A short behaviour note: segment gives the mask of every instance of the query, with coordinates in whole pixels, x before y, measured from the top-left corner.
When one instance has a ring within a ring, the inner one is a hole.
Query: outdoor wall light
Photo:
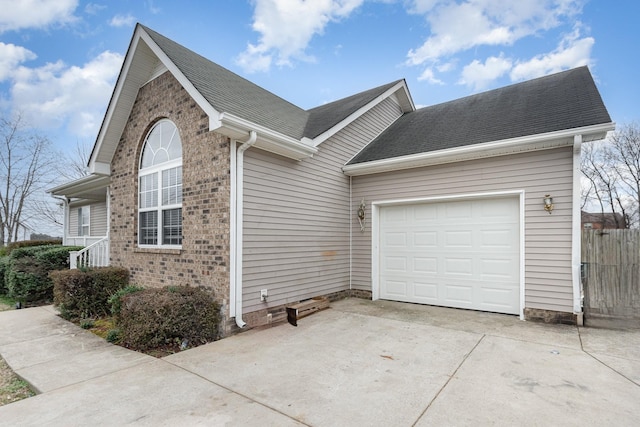
[[[553,201],[553,199],[549,194],[545,195],[543,200],[544,202],[544,210],[551,214],[551,213],[554,208]]]
[[[364,198],[363,198],[358,209],[357,214],[361,229],[361,233],[365,231],[366,217],[366,206]]]

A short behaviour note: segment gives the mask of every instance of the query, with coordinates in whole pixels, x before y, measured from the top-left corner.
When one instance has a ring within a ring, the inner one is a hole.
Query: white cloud
[[[0,29],[0,33],[27,28],[45,28],[54,24],[63,24],[72,22],[78,19],[73,14],[78,4],[78,0],[57,0],[53,1],[49,0],[0,0]]]
[[[94,15],[107,8],[107,6],[102,4],[92,3],[90,3],[86,5],[84,10],[86,14]]]
[[[521,38],[549,30],[560,25],[580,12],[583,0],[521,0],[517,1],[505,0],[413,0],[409,7],[411,13],[424,14],[430,30],[430,35],[421,46],[410,50],[407,55],[407,64],[414,66],[423,65],[427,67],[437,66],[442,60],[448,60],[454,55],[467,50],[484,46],[511,46]]]
[[[23,47],[12,44],[7,44],[0,42],[0,82],[1,82],[10,77],[17,66],[25,61],[36,59],[37,55],[31,51]]]
[[[21,111],[29,123],[37,127],[48,128],[66,127],[71,133],[82,137],[95,136],[102,119],[104,108],[110,97],[124,57],[117,53],[106,51],[82,66],[68,66],[60,61],[37,68],[18,67],[13,76],[13,84],[11,89],[12,103],[14,109]]]
[[[487,60],[483,63],[477,60],[474,61],[463,68],[462,75],[459,83],[472,87],[476,91],[487,88],[491,82],[508,73],[512,67],[512,61],[503,57],[504,56],[496,57],[493,56],[486,59]]]
[[[444,83],[443,81],[436,78],[435,74],[431,68],[426,68],[423,72],[418,78],[419,81],[426,81],[431,84],[436,84],[443,85]]]
[[[130,14],[126,14],[128,15],[116,15],[110,20],[109,25],[115,27],[130,27],[134,26],[136,22],[136,18]]]
[[[313,57],[306,54],[305,50],[314,35],[322,34],[327,24],[331,22],[335,22],[347,17],[365,1],[363,0],[318,0],[314,1],[296,0],[255,0],[255,8],[252,29],[260,34],[258,44],[249,43],[246,50],[236,58],[236,62],[248,72],[267,71],[274,62],[277,66],[291,65],[291,59],[307,61],[313,61]]]
[[[564,38],[553,52],[539,55],[525,62],[519,62],[513,69],[510,74],[512,80],[515,81],[527,80],[563,70],[591,64],[591,51],[595,41],[592,37],[587,37],[581,38],[579,30],[577,26],[575,31]]]

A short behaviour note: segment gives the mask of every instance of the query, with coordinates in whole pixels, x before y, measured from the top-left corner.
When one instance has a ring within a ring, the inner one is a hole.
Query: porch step
[[[294,326],[297,326],[297,320],[329,307],[329,299],[324,297],[316,297],[291,305],[286,308],[287,312],[287,321]]]

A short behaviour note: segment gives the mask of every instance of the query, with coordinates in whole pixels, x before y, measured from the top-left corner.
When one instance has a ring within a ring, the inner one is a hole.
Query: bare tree
[[[51,184],[56,160],[51,147],[51,143],[47,138],[32,131],[25,124],[21,116],[17,115],[14,119],[0,118],[0,240],[2,244],[18,240],[21,231],[31,230],[35,228],[37,217],[34,208],[34,204],[42,195],[47,186]]]
[[[600,213],[620,213],[625,220],[627,227],[637,228],[640,224],[640,126],[637,122],[620,126],[617,131],[609,135],[605,141],[600,143],[585,144],[583,148],[581,169],[585,179],[582,191],[582,207],[597,205]],[[616,225],[621,226],[625,224],[618,224],[618,218],[613,214]]]
[[[92,146],[86,142],[82,142],[77,140],[74,152],[69,155],[69,161],[64,163],[59,163],[58,171],[59,175],[66,181],[72,181],[88,175],[88,167],[87,169],[88,162],[91,152]]]

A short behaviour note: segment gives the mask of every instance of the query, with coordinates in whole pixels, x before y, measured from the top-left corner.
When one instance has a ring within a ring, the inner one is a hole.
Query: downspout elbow
[[[235,273],[236,299],[236,313],[235,320],[238,327],[242,328],[246,327],[246,323],[242,318],[242,260],[243,220],[243,174],[244,152],[254,145],[257,139],[257,133],[251,130],[248,139],[237,149],[236,166],[236,234],[235,238],[236,242],[235,248],[236,252],[236,269]]]

